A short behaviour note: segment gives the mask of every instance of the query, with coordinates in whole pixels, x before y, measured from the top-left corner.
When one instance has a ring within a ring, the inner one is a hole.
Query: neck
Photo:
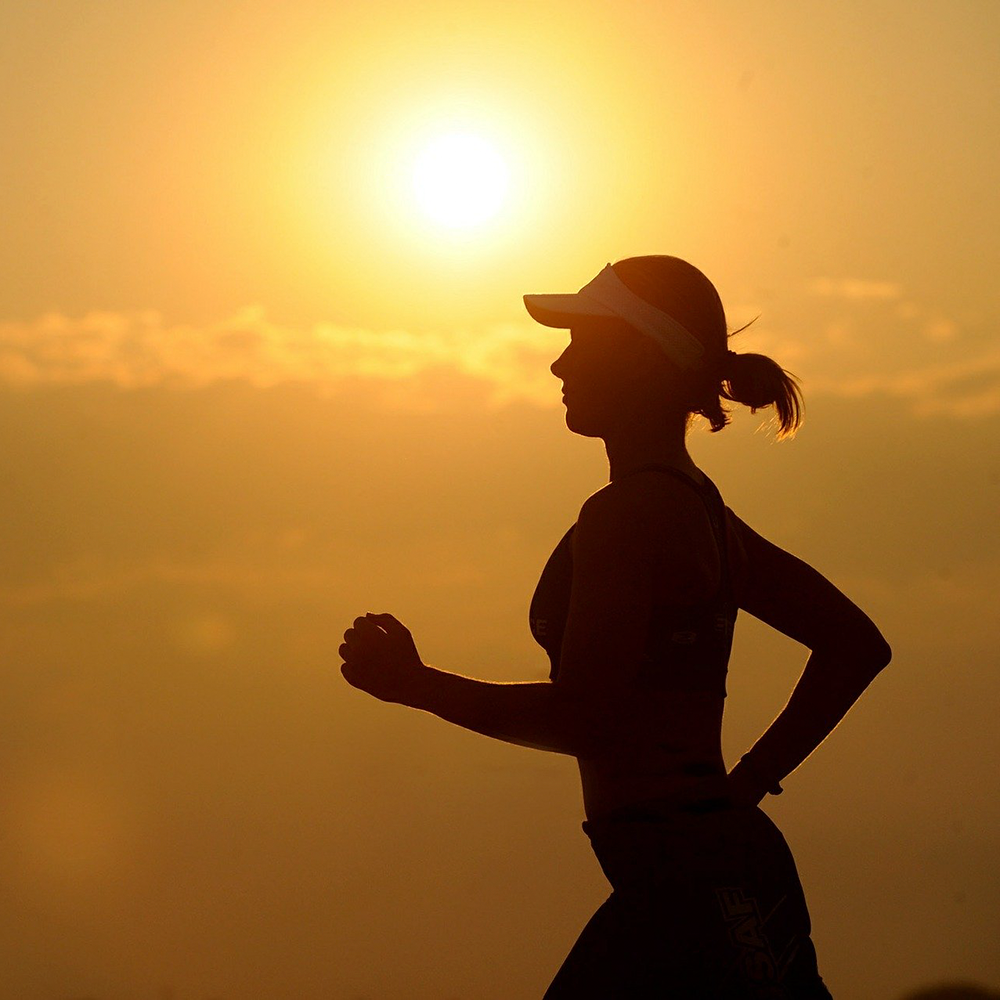
[[[608,478],[612,481],[647,463],[660,463],[673,466],[687,472],[698,472],[697,467],[686,449],[685,439],[687,423],[685,419],[680,419],[628,427],[617,428],[603,437],[610,467]]]

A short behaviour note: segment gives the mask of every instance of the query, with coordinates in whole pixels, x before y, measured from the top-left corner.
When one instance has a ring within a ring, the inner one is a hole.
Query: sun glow
[[[509,173],[506,163],[492,144],[481,136],[467,132],[453,132],[439,136],[426,145],[416,159],[412,175],[413,187],[419,206],[428,217],[438,224],[454,229],[467,229],[477,225],[497,214],[504,202],[508,185]]]

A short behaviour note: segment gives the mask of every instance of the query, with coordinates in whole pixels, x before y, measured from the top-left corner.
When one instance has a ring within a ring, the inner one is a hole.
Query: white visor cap
[[[576,293],[554,294],[527,294],[522,297],[529,314],[540,324],[552,327],[570,328],[577,317],[616,317],[655,340],[669,358],[682,368],[694,370],[700,367],[705,351],[700,341],[675,319],[635,294],[624,284],[609,262],[602,271]]]

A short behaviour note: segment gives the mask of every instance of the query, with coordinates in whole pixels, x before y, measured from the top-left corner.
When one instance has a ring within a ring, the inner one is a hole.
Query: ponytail
[[[726,349],[710,386],[704,382],[701,398],[706,405],[692,407],[692,412],[702,415],[709,421],[711,431],[718,432],[730,422],[729,411],[721,405],[723,399],[749,406],[751,413],[769,406],[775,406],[778,424],[777,441],[793,437],[803,422],[803,400],[796,377],[779,366],[773,359],[759,353],[737,353]],[[745,329],[748,324],[728,336],[733,336]]]
[[[778,440],[793,437],[802,423],[803,402],[796,378],[767,356],[755,353],[737,353],[729,351],[726,356],[726,362],[720,395],[725,399],[748,406],[753,413],[762,408],[773,405],[777,411],[778,429],[776,436]]]

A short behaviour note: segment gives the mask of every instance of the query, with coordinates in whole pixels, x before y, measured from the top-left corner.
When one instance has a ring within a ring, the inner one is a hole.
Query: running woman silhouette
[[[477,680],[424,664],[408,629],[390,613],[360,615],[343,635],[341,672],[351,684],[383,700],[418,707],[457,725],[513,744],[572,755],[578,760],[586,819],[581,826],[613,891],[584,927],[542,998],[794,999],[830,998],[819,972],[805,898],[787,841],[758,804],[827,737],[892,655],[889,646],[870,618],[818,571],[759,535],[727,507],[714,483],[694,463],[684,443],[694,415],[704,416],[716,432],[730,421],[723,400],[776,410],[779,439],[793,436],[802,421],[801,397],[795,379],[767,356],[730,351],[724,307],[712,282],[696,267],[674,256],[630,257],[608,265],[577,293],[523,296],[535,321],[570,331],[570,343],[550,367],[563,386],[568,429],[604,441],[610,467],[609,483],[589,496],[544,566],[529,607],[529,628],[551,661],[549,681],[502,683]],[[811,652],[786,706],[727,774],[720,743],[728,663],[739,608],[803,644]]]

